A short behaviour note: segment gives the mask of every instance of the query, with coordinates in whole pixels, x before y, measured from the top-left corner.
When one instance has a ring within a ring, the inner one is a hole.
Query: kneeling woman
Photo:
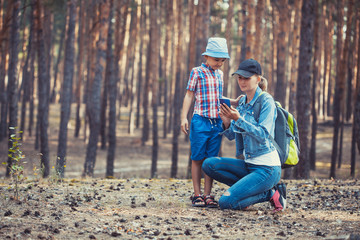
[[[246,96],[240,99],[237,108],[229,107],[223,103],[220,108],[220,117],[222,118],[224,131],[221,133],[230,140],[236,139],[236,153],[237,157],[244,155],[244,160],[240,159],[216,157],[209,158],[204,161],[202,168],[207,175],[216,180],[230,186],[230,188],[223,194],[219,200],[219,206],[223,209],[244,209],[251,205],[262,202],[270,201],[277,211],[285,209],[286,201],[286,190],[284,184],[277,184],[281,176],[281,165],[278,153],[271,140],[270,135],[274,138],[274,132],[276,116],[276,105],[271,95],[267,94],[262,99],[259,116],[254,116],[254,104],[262,91],[258,84],[262,81],[261,72],[261,65],[256,60],[250,59],[244,61],[240,64],[238,69],[234,74],[237,78],[239,86]]]

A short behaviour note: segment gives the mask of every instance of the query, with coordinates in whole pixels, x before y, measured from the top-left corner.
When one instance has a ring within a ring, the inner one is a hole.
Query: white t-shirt
[[[259,165],[274,166],[281,166],[281,162],[277,151],[275,148],[275,150],[269,153],[252,158],[248,158],[248,159],[245,157],[245,162],[251,164]],[[243,155],[246,156],[245,154]]]

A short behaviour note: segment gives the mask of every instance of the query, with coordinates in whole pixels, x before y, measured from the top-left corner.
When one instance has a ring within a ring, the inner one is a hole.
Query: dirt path
[[[360,193],[359,180],[336,181],[324,180],[292,180],[285,181],[288,189],[288,206],[285,211],[274,214],[269,203],[263,203],[252,206],[246,211],[194,208],[190,206],[191,182],[187,180],[165,179],[126,179],[118,180],[84,179],[80,180],[66,180],[62,182],[43,180],[27,183],[21,186],[20,198],[21,202],[10,200],[14,190],[9,189],[9,182],[2,181],[0,185],[0,239],[110,239],[114,237],[121,239],[304,239],[360,239]],[[219,197],[226,189],[225,185],[216,183],[214,187],[214,193]]]

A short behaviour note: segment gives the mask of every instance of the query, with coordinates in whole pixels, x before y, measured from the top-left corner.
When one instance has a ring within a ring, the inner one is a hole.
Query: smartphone
[[[226,103],[225,104],[229,107],[231,107],[230,100],[231,99],[224,98],[220,98],[220,104]]]

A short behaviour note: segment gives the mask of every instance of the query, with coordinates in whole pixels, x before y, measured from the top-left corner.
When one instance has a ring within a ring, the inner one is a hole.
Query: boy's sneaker
[[[286,185],[283,183],[279,183],[274,187],[275,191],[275,192],[271,199],[270,200],[271,204],[275,207],[274,212],[281,211],[283,211],[286,207]]]

